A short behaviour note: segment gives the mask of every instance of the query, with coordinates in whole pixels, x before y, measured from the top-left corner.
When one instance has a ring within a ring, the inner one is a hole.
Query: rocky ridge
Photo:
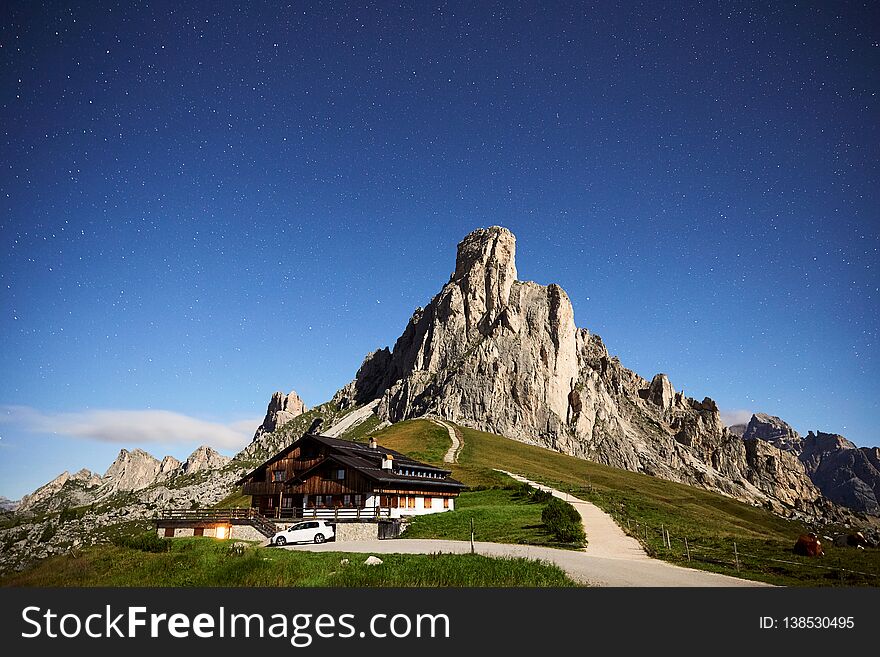
[[[744,438],[759,440],[771,444],[802,462],[807,475],[827,499],[856,511],[880,516],[880,448],[857,447],[842,435],[811,431],[803,438],[793,428],[780,418],[759,413],[753,415],[744,433]]]
[[[19,514],[29,514],[51,512],[70,507],[76,507],[100,502],[118,493],[137,491],[158,485],[164,482],[173,488],[176,480],[199,471],[220,469],[230,462],[230,458],[220,454],[208,446],[201,446],[192,453],[183,464],[172,456],[165,456],[161,461],[141,449],[128,450],[123,448],[102,477],[86,469],[70,475],[67,471],[23,498],[15,511]]]
[[[832,516],[838,511],[813,484],[800,461],[767,441],[743,440],[724,427],[716,403],[708,397],[698,400],[677,392],[665,374],[657,374],[649,381],[623,366],[617,357],[610,355],[599,336],[576,326],[571,302],[562,287],[518,280],[515,262],[515,237],[506,229],[497,226],[472,232],[459,244],[454,269],[446,286],[423,308],[417,309],[392,349],[384,348],[368,354],[354,380],[338,392],[333,401],[342,409],[379,399],[377,413],[383,421],[394,422],[429,414],[478,429],[611,465],[713,490],[790,515]]]

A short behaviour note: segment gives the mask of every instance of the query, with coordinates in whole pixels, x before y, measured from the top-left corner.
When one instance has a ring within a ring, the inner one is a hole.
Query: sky
[[[880,186],[878,167],[880,8],[876,3],[544,3],[310,3],[12,2],[0,11],[0,495],[16,499],[67,469],[103,472],[123,446],[182,458],[203,442],[231,455],[250,440],[274,390],[296,390],[310,406],[323,402],[353,377],[366,352],[394,343],[415,308],[426,304],[450,277],[457,243],[474,228],[502,224],[516,234],[519,278],[562,285],[572,300],[577,324],[599,334],[623,364],[648,378],[661,371],[689,396],[714,398],[730,423],[761,411],[780,416],[798,429],[840,432],[859,445],[879,444]]]

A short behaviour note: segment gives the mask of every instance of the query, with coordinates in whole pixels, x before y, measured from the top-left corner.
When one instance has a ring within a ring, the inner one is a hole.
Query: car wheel
[[[284,536],[279,536],[276,540],[275,544],[278,546],[282,546],[286,545],[287,542]]]
[[[325,538],[323,534],[319,533],[314,536],[314,541],[316,544],[320,544],[324,542],[325,542]]]

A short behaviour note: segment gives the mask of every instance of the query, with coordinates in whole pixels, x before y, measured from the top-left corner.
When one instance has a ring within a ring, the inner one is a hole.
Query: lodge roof
[[[301,438],[275,454],[242,478],[237,483],[242,483],[277,460],[284,457],[304,441],[315,442],[329,448],[327,458],[287,482],[288,484],[299,481],[330,459],[360,472],[369,479],[382,483],[393,484],[418,484],[424,486],[461,489],[466,487],[462,483],[449,478],[450,470],[438,467],[418,461],[400,452],[380,446],[372,447],[368,444],[316,434],[304,434]],[[405,475],[382,468],[382,461],[389,455],[397,470],[401,469],[439,475],[439,477]]]

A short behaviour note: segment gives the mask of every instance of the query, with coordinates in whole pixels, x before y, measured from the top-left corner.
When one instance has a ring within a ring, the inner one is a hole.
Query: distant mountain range
[[[138,491],[163,482],[171,483],[185,475],[207,470],[219,470],[231,460],[208,446],[200,446],[182,463],[173,457],[167,455],[160,461],[141,449],[127,450],[123,448],[102,477],[84,468],[72,475],[66,471],[28,495],[22,498],[16,509],[17,513],[47,512],[99,502],[119,492]]]
[[[803,463],[806,473],[827,499],[854,510],[874,515],[880,515],[880,450],[876,447],[858,447],[841,435],[810,431],[806,437],[802,437],[786,422],[775,416],[760,413],[752,416],[748,425],[735,425],[729,429],[746,440],[753,439],[763,440],[783,451],[793,454]]]

